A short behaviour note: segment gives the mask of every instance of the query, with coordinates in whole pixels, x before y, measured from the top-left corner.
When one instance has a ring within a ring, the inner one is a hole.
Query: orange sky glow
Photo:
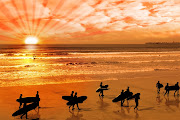
[[[39,44],[139,44],[147,42],[170,42],[174,41],[176,42],[180,42],[180,0],[0,0],[0,44],[24,44],[24,41],[27,36],[34,36],[39,38]]]

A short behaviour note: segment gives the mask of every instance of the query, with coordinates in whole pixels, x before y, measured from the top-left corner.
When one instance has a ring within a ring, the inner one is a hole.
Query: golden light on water
[[[38,38],[33,36],[30,36],[25,39],[25,44],[37,44],[38,42]]]

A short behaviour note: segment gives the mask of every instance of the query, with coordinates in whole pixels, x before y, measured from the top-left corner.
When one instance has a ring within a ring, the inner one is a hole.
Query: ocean
[[[128,78],[128,75],[133,74],[138,74],[146,72],[170,71],[179,70],[180,68],[180,45],[164,45],[142,44],[125,44],[127,45],[120,44],[115,45],[0,45],[0,87],[17,86],[39,85],[48,84],[56,84],[76,82],[98,81],[109,80],[117,80],[120,78]]]

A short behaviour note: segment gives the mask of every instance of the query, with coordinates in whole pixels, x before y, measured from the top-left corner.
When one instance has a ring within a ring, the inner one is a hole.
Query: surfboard
[[[100,87],[95,91],[98,92],[105,90],[110,90],[107,88],[100,88]]]
[[[127,98],[133,95],[133,93],[131,92],[127,92],[129,93],[125,92],[125,97]]]
[[[135,98],[138,94],[139,94],[141,93],[136,93],[136,94],[131,96],[127,98],[127,100],[131,100]]]
[[[18,102],[25,103],[37,102],[40,101],[40,98],[32,97],[25,97],[23,98],[15,100]]]
[[[27,105],[27,106],[20,109],[13,113],[12,116],[17,116],[25,113],[34,109],[38,106],[38,103],[34,103]]]
[[[130,91],[127,95],[127,93],[123,95],[120,94],[120,95],[112,100],[112,102],[117,102],[123,100],[124,100],[129,97],[133,95],[132,91],[131,93]]]
[[[125,96],[119,95],[119,96],[113,99],[112,102],[117,102],[125,98]]]
[[[62,99],[69,101],[73,98],[70,96],[62,96]]]
[[[163,84],[159,84],[159,86],[157,87],[162,88],[163,86]]]
[[[108,85],[105,85],[100,88],[108,88]]]
[[[87,98],[87,96],[82,96],[78,97],[78,103],[83,103]]]
[[[179,86],[169,86],[169,88],[168,86],[169,90],[179,90]]]
[[[81,96],[77,98],[77,102],[79,103],[83,103],[87,98],[87,96]],[[72,105],[77,104],[72,100],[71,100],[66,104],[68,105]]]

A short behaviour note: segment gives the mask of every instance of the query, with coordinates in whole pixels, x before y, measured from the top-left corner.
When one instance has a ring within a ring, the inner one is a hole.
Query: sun
[[[38,38],[33,36],[28,36],[25,40],[25,44],[37,44],[38,42]]]

